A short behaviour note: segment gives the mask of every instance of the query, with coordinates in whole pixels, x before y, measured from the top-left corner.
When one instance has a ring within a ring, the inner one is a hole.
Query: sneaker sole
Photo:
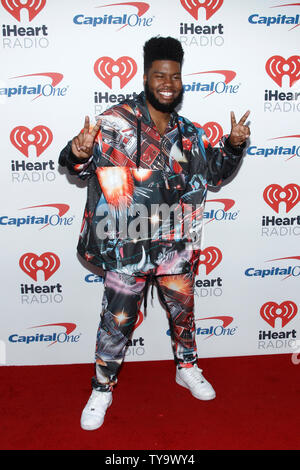
[[[200,396],[192,392],[189,388],[182,380],[182,379],[176,376],[176,383],[181,386],[189,390],[192,395],[196,398],[200,400],[207,401],[211,400],[215,398],[216,398],[216,393],[212,394],[214,395],[206,396],[200,395],[202,396]]]
[[[85,425],[81,424],[81,429],[85,430],[86,431],[91,431],[99,429],[103,424],[104,420],[101,424],[96,427],[94,426]]]

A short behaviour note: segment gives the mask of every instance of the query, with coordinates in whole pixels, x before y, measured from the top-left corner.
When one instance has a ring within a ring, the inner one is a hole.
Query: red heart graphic
[[[288,75],[290,79],[290,88],[296,82],[300,79],[300,56],[292,56],[286,60],[282,56],[276,55],[269,58],[267,62],[265,67],[268,74],[275,82],[277,85],[282,86],[282,80],[284,75]]]
[[[134,326],[133,331],[138,328],[143,321],[144,317],[143,318],[143,314],[139,309],[137,319]]]
[[[44,151],[52,142],[53,138],[53,135],[51,131],[48,127],[41,125],[35,127],[31,130],[24,126],[18,126],[14,128],[11,132],[10,137],[11,142],[21,153],[27,157],[29,156],[29,146],[32,145],[36,148],[36,154],[38,158]]]
[[[296,184],[291,183],[283,187],[277,184],[272,184],[266,187],[263,193],[263,197],[265,201],[275,212],[279,213],[279,206],[281,202],[285,202],[286,206],[286,212],[288,213],[300,200],[300,186]]]
[[[220,124],[216,122],[208,122],[202,126],[205,132],[207,138],[212,146],[215,146],[219,141],[223,135],[223,130]],[[196,123],[193,123],[198,127],[202,127]]]
[[[280,305],[275,302],[269,301],[271,302],[267,302],[261,307],[260,312],[261,317],[272,327],[275,328],[275,322],[277,318],[281,318],[282,322],[282,328],[294,318],[298,311],[298,307],[294,302],[290,301],[286,301],[281,303]]]
[[[112,89],[112,80],[115,76],[119,77],[120,81],[120,88],[122,89],[133,77],[137,71],[137,65],[135,61],[131,57],[125,56],[121,57],[115,61],[110,57],[101,57],[95,62],[94,67],[94,71],[97,77],[110,88]]]
[[[21,21],[21,13],[20,13],[23,8],[27,10],[29,17],[29,21],[35,18],[38,14],[44,7],[46,3],[46,0],[28,0],[24,3],[25,2],[21,3],[21,0],[0,0],[3,6],[17,21]]]
[[[220,249],[216,247],[212,246],[208,247],[201,251],[199,262],[199,265],[204,264],[206,268],[206,273],[207,275],[214,269],[219,265],[222,259],[222,253]],[[204,255],[204,260],[200,260]]]
[[[22,255],[19,261],[19,265],[22,270],[30,277],[37,282],[37,273],[39,270],[43,271],[45,280],[46,281],[57,271],[60,265],[59,257],[55,254],[50,252],[46,252],[39,256],[33,253],[26,253]]]
[[[181,1],[181,5],[185,8],[186,12],[187,10],[195,20],[198,20],[198,11],[200,7],[201,7],[205,8],[206,12],[206,20],[207,20],[222,6],[223,2],[223,0],[207,0],[203,1],[195,0],[179,0]]]

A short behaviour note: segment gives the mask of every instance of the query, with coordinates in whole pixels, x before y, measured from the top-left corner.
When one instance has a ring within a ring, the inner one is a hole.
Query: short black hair
[[[144,44],[144,73],[147,73],[151,66],[153,61],[158,60],[172,60],[180,63],[180,68],[182,65],[184,53],[181,43],[177,39],[170,37],[162,37],[158,36],[150,39]]]

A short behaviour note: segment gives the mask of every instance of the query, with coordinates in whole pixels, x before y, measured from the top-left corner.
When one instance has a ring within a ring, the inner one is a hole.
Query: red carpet
[[[299,410],[300,396],[299,365],[293,365],[290,354],[281,355],[201,359],[200,365],[217,391],[217,398],[210,402],[201,402],[192,397],[188,391],[175,383],[173,361],[125,363],[121,372],[118,385],[114,393],[114,401],[107,413],[103,427],[96,431],[82,431],[79,424],[81,411],[90,394],[90,378],[93,373],[93,365],[73,365],[6,367],[0,367],[1,419],[1,450],[23,449],[28,450],[87,450],[91,449],[120,450],[223,450],[290,450],[299,449]]]

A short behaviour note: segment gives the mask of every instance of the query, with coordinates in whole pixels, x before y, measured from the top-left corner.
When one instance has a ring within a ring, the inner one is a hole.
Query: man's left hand
[[[236,121],[235,115],[233,111],[231,113],[231,132],[229,137],[229,141],[232,146],[241,146],[246,140],[250,135],[250,131],[249,127],[245,125],[245,123],[251,111],[247,111],[242,117],[238,123]]]

